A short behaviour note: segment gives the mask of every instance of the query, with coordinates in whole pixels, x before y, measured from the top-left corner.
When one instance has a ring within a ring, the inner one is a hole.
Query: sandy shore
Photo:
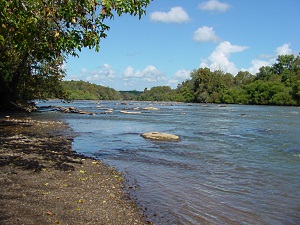
[[[123,178],[121,174],[99,161],[75,153],[72,149],[73,134],[68,126],[61,122],[26,119],[0,118],[0,224],[7,225],[24,224],[28,225],[43,224],[85,224],[111,224],[115,225],[122,224],[149,224],[134,203],[130,201],[124,192]]]

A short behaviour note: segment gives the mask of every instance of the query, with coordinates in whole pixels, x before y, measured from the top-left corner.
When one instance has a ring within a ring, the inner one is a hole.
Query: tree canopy
[[[178,85],[177,91],[181,100],[189,102],[220,103],[250,104],[281,105],[300,105],[300,85],[300,56],[295,57],[294,55],[281,55],[273,65],[261,67],[259,71],[255,76],[246,71],[240,71],[235,77],[231,74],[220,71],[212,71],[207,68],[202,68],[195,70],[191,73],[191,79],[185,81]]]
[[[99,51],[101,39],[106,37],[109,26],[106,25],[106,20],[125,14],[141,17],[145,12],[146,7],[150,2],[150,0],[34,0],[30,1],[24,0],[11,0],[7,1],[0,1],[0,83],[1,87],[0,96],[0,100],[1,104],[5,104],[11,101],[20,101],[44,98],[47,91],[58,96],[63,94],[60,87],[61,81],[64,75],[63,63],[68,55],[76,56],[78,51],[85,47]]]
[[[179,84],[176,89],[172,89],[166,86],[158,87],[154,87],[149,90],[145,89],[143,94],[137,97],[139,100],[158,101],[174,101],[187,102],[210,103],[243,104],[283,105],[300,105],[300,56],[288,55],[280,55],[272,66],[265,66],[260,68],[258,73],[254,75],[246,71],[241,71],[235,76],[229,73],[225,73],[219,70],[212,71],[208,68],[200,68],[191,72],[190,78]]]
[[[65,97],[69,100],[122,100],[123,98],[122,94],[119,92],[111,88],[89,83],[90,82],[80,81],[63,81],[62,85],[64,90],[65,90],[67,96]]]

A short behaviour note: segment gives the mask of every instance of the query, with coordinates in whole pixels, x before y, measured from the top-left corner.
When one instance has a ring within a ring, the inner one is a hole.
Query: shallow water
[[[96,116],[73,114],[65,114],[54,112],[45,112],[36,116],[62,119],[69,123],[77,134],[74,143],[74,149],[81,153],[98,158],[124,172],[128,180],[128,189],[131,195],[145,211],[151,221],[158,224],[300,224],[300,107],[255,106],[194,104],[129,102],[125,105],[115,101],[77,101],[67,106],[74,106],[83,110],[95,112]],[[175,134],[181,136],[182,142],[160,142],[143,139],[139,134],[151,131],[157,131]],[[130,111],[140,111],[140,114],[124,114],[119,111],[126,109]],[[150,106],[159,107],[159,111],[147,111],[141,109]],[[58,105],[63,103],[55,102],[39,103],[39,105]],[[110,115],[103,112],[108,109],[114,109]]]

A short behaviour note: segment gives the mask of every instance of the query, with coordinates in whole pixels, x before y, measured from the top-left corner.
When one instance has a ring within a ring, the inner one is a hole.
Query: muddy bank
[[[78,154],[72,150],[73,135],[69,127],[61,122],[26,119],[0,118],[0,224],[81,224],[149,224],[134,203],[124,193],[123,178],[121,174],[99,161]]]

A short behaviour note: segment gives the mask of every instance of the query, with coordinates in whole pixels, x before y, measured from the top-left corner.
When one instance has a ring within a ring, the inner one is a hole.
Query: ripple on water
[[[138,187],[130,189],[131,195],[136,197],[138,202],[143,208],[147,208],[146,212],[150,219],[158,224],[300,224],[300,185],[299,181],[300,173],[300,141],[296,134],[300,134],[300,113],[293,107],[277,107],[228,105],[228,107],[220,107],[213,105],[184,104],[168,105],[161,106],[155,103],[151,106],[164,109],[153,112],[142,113],[137,115],[127,115],[116,112],[123,107],[115,102],[104,102],[100,103],[105,108],[114,108],[114,113],[109,115],[101,114],[91,117],[76,115],[63,115],[66,120],[78,134],[74,142],[74,149],[78,150],[96,157],[124,172],[130,179],[135,180]],[[148,131],[158,131],[177,134],[182,138],[182,142],[176,143],[155,142],[143,139],[138,135]],[[85,111],[91,111],[88,107],[95,107],[94,103],[84,102]],[[147,107],[150,103],[132,103],[136,107]]]

